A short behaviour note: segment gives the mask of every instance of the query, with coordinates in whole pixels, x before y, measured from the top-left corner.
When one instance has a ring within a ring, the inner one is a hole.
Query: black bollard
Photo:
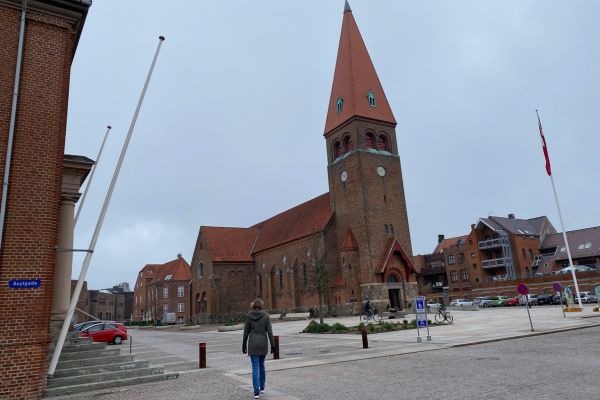
[[[206,343],[202,342],[203,343],[199,343],[199,368],[201,369],[206,368]]]
[[[368,349],[368,343],[367,328],[365,327],[363,327],[361,331],[362,337],[363,349]]]
[[[279,341],[279,336],[274,336],[275,348],[275,350],[273,354],[273,358],[276,360],[280,358],[279,351],[279,346],[280,348]]]

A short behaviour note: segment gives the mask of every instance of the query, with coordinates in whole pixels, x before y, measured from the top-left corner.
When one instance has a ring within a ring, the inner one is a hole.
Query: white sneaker
[[[254,395],[254,399],[258,399],[261,397],[258,395]]]

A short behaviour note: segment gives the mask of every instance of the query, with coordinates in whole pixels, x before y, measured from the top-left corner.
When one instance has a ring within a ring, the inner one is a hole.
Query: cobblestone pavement
[[[572,331],[483,344],[392,356],[267,372],[267,392],[261,397],[265,400],[368,400],[407,399],[482,400],[517,400],[598,399],[600,362],[600,326]],[[56,400],[87,400],[91,399],[110,400],[208,399],[223,400],[251,399],[250,375],[244,374],[238,375],[215,369],[184,373],[176,380],[62,397]]]

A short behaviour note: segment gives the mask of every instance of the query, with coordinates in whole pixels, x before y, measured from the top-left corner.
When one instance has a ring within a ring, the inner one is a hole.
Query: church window
[[[259,295],[262,297],[263,278],[262,274],[259,274]]]
[[[389,233],[388,225],[386,223],[384,226],[384,231],[385,235],[388,235]]]
[[[337,113],[340,113],[343,109],[343,99],[340,95],[340,97],[338,97],[336,103],[336,107]]]
[[[308,285],[308,281],[307,266],[306,264],[302,264],[302,267],[303,283],[305,289]]]
[[[333,158],[334,160],[338,158],[342,155],[342,146],[340,141],[336,141],[333,146]]]
[[[366,136],[366,147],[374,149],[375,147],[376,142],[375,135],[372,133],[367,133]]]
[[[344,153],[347,153],[351,151],[353,147],[353,144],[351,139],[350,136],[345,136],[343,140],[343,149]]]
[[[386,135],[380,134],[377,139],[377,149],[381,151],[390,151],[389,141]]]
[[[394,234],[394,232],[393,225],[390,224],[389,227],[390,232],[393,236]]]
[[[367,95],[368,100],[369,104],[369,106],[375,108],[376,106],[376,97],[373,91],[371,89]]]
[[[279,288],[280,290],[283,289],[284,286],[283,281],[283,272],[280,268],[278,271],[279,281]]]

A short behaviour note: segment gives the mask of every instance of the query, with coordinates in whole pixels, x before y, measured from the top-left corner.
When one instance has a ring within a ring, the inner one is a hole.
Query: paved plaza
[[[583,313],[569,314],[564,318],[559,307],[544,306],[531,308],[535,332],[531,332],[526,310],[522,308],[503,308],[474,311],[454,311],[454,325],[431,328],[432,342],[416,343],[416,329],[369,335],[369,349],[362,349],[361,335],[299,334],[308,321],[278,322],[273,324],[274,333],[280,336],[281,360],[267,360],[269,390],[264,399],[372,399],[413,398],[427,394],[429,398],[550,399],[578,390],[578,398],[595,398],[597,372],[600,367],[600,314],[591,312],[592,306],[586,306]],[[182,330],[173,329],[132,329],[135,359],[147,359],[170,370],[183,372],[178,380],[92,393],[67,399],[89,399],[91,394],[104,399],[190,399],[195,398],[226,399],[251,398],[249,359],[241,353],[241,331],[230,332]],[[207,358],[208,370],[198,370],[198,342],[206,342],[208,347]],[[330,318],[327,322],[338,321],[347,325],[357,324],[358,318]],[[122,349],[128,351],[127,343]]]

